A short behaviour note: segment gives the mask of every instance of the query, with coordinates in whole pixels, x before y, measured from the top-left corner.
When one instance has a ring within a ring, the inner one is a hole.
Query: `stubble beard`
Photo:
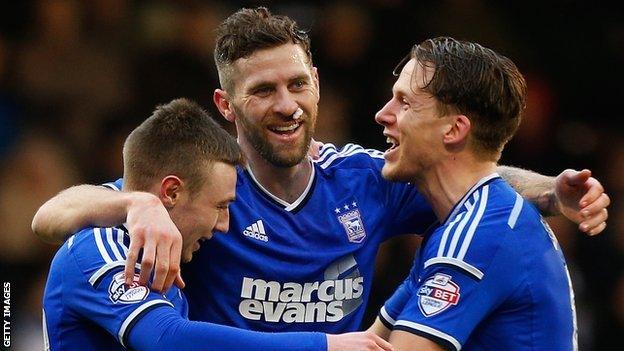
[[[241,114],[238,113],[238,120],[241,121],[242,129],[245,137],[260,156],[272,165],[276,167],[285,168],[293,167],[300,163],[307,155],[313,132],[309,119],[300,127],[304,129],[303,142],[294,146],[295,151],[292,151],[293,146],[287,145],[276,146],[270,143],[264,134],[266,133],[263,127],[254,124],[248,120]]]

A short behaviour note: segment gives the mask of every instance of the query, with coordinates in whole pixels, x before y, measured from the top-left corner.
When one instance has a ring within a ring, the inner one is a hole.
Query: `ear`
[[[224,90],[220,89],[215,89],[213,96],[213,100],[216,106],[225,119],[233,123],[235,120],[235,115],[232,110],[232,108],[229,101],[229,97],[228,93]]]
[[[172,208],[177,204],[178,204],[181,198],[184,186],[184,185],[181,179],[174,175],[168,175],[162,179],[159,193],[159,197],[164,206],[168,209]]]
[[[317,67],[312,67],[312,74],[313,82],[315,86],[316,90],[317,99],[320,99],[320,84]]]
[[[471,129],[471,123],[468,117],[464,115],[453,115],[453,116],[446,117],[450,119],[450,123],[446,125],[446,129],[444,135],[444,143],[449,146],[458,146],[462,145],[466,143]]]

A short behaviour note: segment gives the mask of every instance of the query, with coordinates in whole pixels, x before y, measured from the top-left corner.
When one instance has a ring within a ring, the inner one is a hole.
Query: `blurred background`
[[[41,298],[47,270],[56,247],[41,242],[29,231],[33,214],[44,201],[66,187],[81,183],[100,183],[118,178],[122,174],[121,147],[127,133],[148,116],[156,105],[178,97],[191,97],[219,118],[211,97],[218,82],[212,58],[214,29],[219,22],[240,7],[266,5],[275,13],[289,15],[311,33],[313,58],[321,79],[321,101],[316,140],[341,144],[352,141],[372,148],[388,148],[372,116],[390,96],[392,69],[414,44],[432,36],[447,35],[480,43],[510,57],[526,76],[529,88],[528,105],[521,128],[504,153],[502,162],[554,176],[566,168],[590,168],[605,186],[612,200],[609,224],[603,235],[590,238],[579,232],[574,224],[558,217],[549,219],[565,253],[575,289],[581,350],[604,350],[619,344],[624,328],[624,207],[619,201],[624,193],[624,135],[620,121],[624,73],[624,13],[615,3],[599,5],[589,1],[565,1],[549,2],[461,0],[433,1],[376,0],[311,2],[303,1],[226,1],[32,0],[4,2],[0,6],[0,169],[0,222],[5,226],[0,233],[0,258],[2,281],[12,282],[12,351],[41,350]],[[364,327],[371,322],[379,307],[408,272],[417,241],[400,237],[385,244],[378,258],[378,272]]]

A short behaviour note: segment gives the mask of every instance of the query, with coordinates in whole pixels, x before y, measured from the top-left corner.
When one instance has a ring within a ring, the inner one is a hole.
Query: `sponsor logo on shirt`
[[[440,313],[453,305],[457,305],[460,295],[459,291],[460,289],[458,285],[452,281],[452,277],[446,274],[438,273],[426,280],[417,293],[419,297],[419,307],[422,313],[427,317]]]
[[[362,303],[362,297],[364,290],[364,277],[360,276],[359,270],[352,254],[336,261],[326,269],[324,276],[325,280],[304,283],[271,281],[246,277],[242,279],[241,296],[241,301],[239,305],[239,312],[244,318],[252,320],[262,320],[268,322],[303,323],[326,322],[338,322],[358,308]]]
[[[150,291],[148,287],[144,286],[138,284],[139,276],[138,274],[135,275],[133,283],[129,286],[125,285],[124,272],[122,271],[114,275],[108,289],[110,300],[114,303],[130,304],[139,302],[143,300],[148,296]]]
[[[268,242],[268,237],[265,230],[264,225],[262,220],[257,220],[256,222],[248,226],[243,232],[244,235],[251,238],[265,242]]]

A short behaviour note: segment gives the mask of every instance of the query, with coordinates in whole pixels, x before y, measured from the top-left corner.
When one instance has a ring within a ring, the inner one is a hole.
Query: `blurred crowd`
[[[604,233],[597,237],[583,236],[574,224],[560,218],[549,218],[565,254],[576,292],[580,350],[604,350],[618,344],[624,329],[624,206],[619,201],[624,193],[624,134],[619,126],[619,105],[624,99],[620,83],[624,77],[624,14],[615,5],[596,5],[586,1],[540,2],[538,8],[529,1],[501,2],[480,0],[416,1],[398,0],[324,1],[227,1],[33,0],[3,3],[0,7],[0,179],[3,186],[0,195],[0,258],[2,281],[11,281],[13,350],[41,350],[41,298],[48,267],[56,247],[39,241],[29,229],[35,209],[60,190],[78,183],[100,183],[118,178],[122,175],[121,147],[127,133],[151,113],[156,105],[183,96],[198,101],[229,129],[212,104],[212,93],[218,82],[212,58],[214,27],[239,7],[265,5],[275,12],[293,17],[311,34],[313,59],[321,79],[321,100],[316,140],[341,144],[352,142],[385,150],[385,141],[372,117],[390,96],[393,67],[415,42],[441,34],[478,42],[510,57],[526,76],[530,93],[521,129],[505,151],[502,163],[554,175],[566,168],[590,168],[611,195],[610,220]],[[400,237],[385,244],[378,257],[378,273],[365,324],[370,323],[382,303],[408,272],[418,240]]]

